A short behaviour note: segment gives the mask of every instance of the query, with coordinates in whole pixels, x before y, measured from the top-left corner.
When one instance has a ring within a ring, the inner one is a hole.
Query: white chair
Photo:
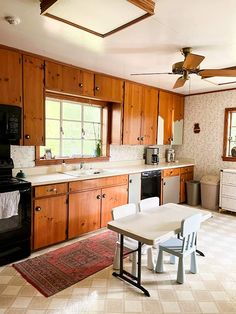
[[[176,238],[172,238],[164,242],[159,245],[159,252],[155,271],[159,273],[163,273],[163,251],[178,257],[179,259],[178,265],[177,280],[178,283],[184,283],[185,278],[184,261],[184,257],[191,254],[191,260],[190,269],[191,273],[197,273],[198,269],[197,270],[196,255],[196,239],[197,231],[199,230],[201,222],[201,214],[196,214],[189,217],[182,221],[181,226],[181,233],[182,239]]]
[[[112,209],[112,216],[113,220],[114,220],[138,213],[137,212],[137,209],[135,204],[131,203],[129,204],[123,205],[116,207]],[[118,240],[116,243],[116,247],[114,259],[113,264],[113,269],[119,269],[120,267],[120,237],[118,234]],[[130,238],[124,236],[124,248],[126,248],[132,250],[136,250],[138,247],[138,243],[137,241]],[[132,255],[132,268],[131,273],[135,276],[136,276],[137,270],[137,252],[133,252]]]
[[[151,197],[149,198],[145,198],[147,199],[140,200],[139,205],[140,212],[141,211],[147,211],[152,208],[154,208],[158,206],[159,206],[159,197]]]

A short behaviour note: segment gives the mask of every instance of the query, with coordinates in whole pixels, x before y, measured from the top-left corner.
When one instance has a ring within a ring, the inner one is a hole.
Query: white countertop
[[[35,186],[49,184],[53,184],[67,182],[90,179],[106,177],[127,174],[140,173],[140,172],[156,170],[160,170],[172,168],[176,168],[188,166],[193,166],[193,163],[179,162],[175,162],[171,163],[163,163],[156,165],[132,165],[121,167],[115,167],[99,169],[95,169],[85,170],[85,174],[77,176],[71,175],[77,171],[66,171],[62,173],[61,172],[48,174],[36,175],[27,176],[24,180],[31,182],[32,186]],[[98,174],[94,174],[94,172],[99,172]]]

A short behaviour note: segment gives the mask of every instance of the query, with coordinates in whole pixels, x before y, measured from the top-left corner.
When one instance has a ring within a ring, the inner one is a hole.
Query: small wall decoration
[[[194,123],[194,133],[200,133],[200,128],[199,123]]]

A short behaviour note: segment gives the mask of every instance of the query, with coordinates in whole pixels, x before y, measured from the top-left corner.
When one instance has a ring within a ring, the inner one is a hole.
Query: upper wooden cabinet
[[[158,97],[158,93],[157,89],[130,82],[125,82],[124,110],[123,138],[123,144],[127,144],[129,145],[136,144],[140,144],[147,145],[156,144],[157,128],[157,115]]]
[[[123,81],[112,77],[100,74],[95,74],[92,72],[87,70],[83,70],[75,67],[63,65],[48,61],[46,61],[46,90],[61,92],[76,95],[95,97],[101,99],[114,102],[122,102],[123,98]]]
[[[162,145],[167,145],[171,144],[175,145],[182,144],[183,130],[184,105],[184,97],[180,95],[175,94],[163,91],[159,91],[159,102],[158,125],[158,137],[157,144]]]
[[[45,136],[44,135],[44,103],[45,99],[44,90],[44,61],[41,59],[25,55],[23,57],[23,84],[24,106],[24,136],[23,141],[24,145],[32,145],[37,146],[44,145]]]
[[[94,95],[98,98],[106,100],[113,102],[122,102],[123,100],[123,80],[122,80],[112,77],[100,74],[95,74],[95,82]]]
[[[22,106],[22,57],[20,53],[13,51],[4,49],[0,49],[0,103],[2,104],[15,105]]]

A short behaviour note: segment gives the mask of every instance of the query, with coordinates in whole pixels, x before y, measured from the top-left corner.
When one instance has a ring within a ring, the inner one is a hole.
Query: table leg
[[[112,273],[113,276],[118,277],[129,283],[144,292],[145,295],[149,297],[150,295],[148,291],[141,285],[141,253],[142,243],[140,242],[138,242],[138,250],[137,248],[138,256],[138,261],[137,265],[138,269],[137,273],[137,277],[126,271],[123,267],[123,261],[124,241],[124,237],[121,233],[120,238],[120,266],[119,273],[115,272]]]

